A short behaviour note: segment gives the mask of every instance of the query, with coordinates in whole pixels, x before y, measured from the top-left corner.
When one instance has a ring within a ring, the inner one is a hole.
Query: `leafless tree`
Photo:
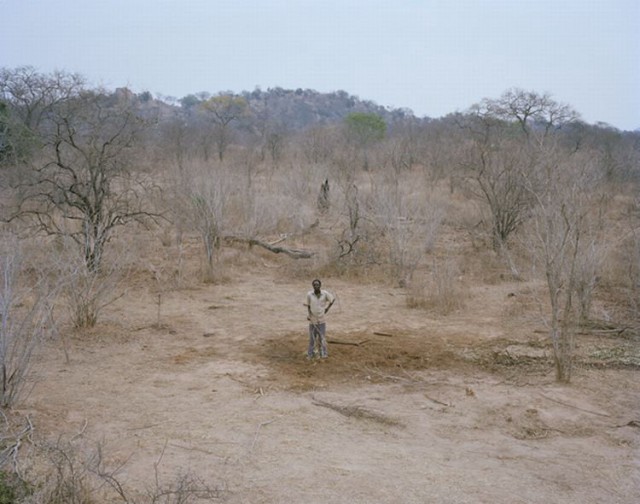
[[[500,121],[484,116],[471,116],[465,126],[472,133],[463,145],[461,163],[469,182],[468,187],[474,196],[487,204],[491,218],[492,242],[494,250],[501,251],[511,234],[518,230],[526,218],[533,202],[530,193],[526,190],[523,176],[529,169],[529,159],[517,138],[509,138],[509,134],[505,131],[508,127]]]
[[[32,67],[24,66],[13,69],[0,68],[0,100],[10,104],[12,111],[19,118],[23,125],[31,131],[36,132],[47,119],[48,114],[58,105],[76,96],[84,89],[85,81],[82,76],[61,71],[57,71],[50,74],[42,74]]]
[[[586,258],[594,258],[594,253],[602,244],[597,212],[598,204],[597,186],[600,181],[594,168],[585,157],[548,152],[545,163],[540,168],[536,181],[529,186],[536,202],[531,221],[531,237],[535,240],[528,245],[542,263],[549,297],[549,315],[547,321],[553,347],[557,381],[569,382],[572,374],[575,332],[585,314],[586,304],[585,289],[591,289],[598,272]]]
[[[397,172],[407,169],[411,169],[414,165],[420,161],[423,130],[416,121],[405,118],[404,120],[395,122],[391,129],[391,133],[388,139],[386,147],[387,155],[392,168]]]
[[[178,116],[167,120],[162,123],[161,140],[162,142],[161,149],[166,155],[168,159],[172,159],[179,170],[182,171],[189,152],[190,140],[190,132],[188,122],[183,118]]]
[[[231,191],[230,175],[225,172],[222,166],[218,166],[213,172],[209,167],[195,163],[188,167],[188,180],[185,184],[184,189],[186,196],[185,202],[186,206],[184,210],[188,220],[188,225],[197,231],[202,241],[206,259],[205,279],[209,281],[213,279],[215,271],[215,266],[222,243],[222,238],[227,226],[228,212],[228,207]]]
[[[23,162],[36,152],[39,144],[39,134],[42,123],[46,121],[51,109],[61,102],[77,95],[82,89],[84,80],[80,75],[63,72],[55,72],[51,74],[43,74],[28,66],[12,69],[0,67],[0,163],[7,165]]]
[[[364,233],[361,222],[360,205],[358,194],[358,189],[355,183],[351,183],[346,189],[345,196],[345,206],[349,222],[349,227],[344,229],[338,241],[339,253],[339,259],[355,255],[359,242]]]
[[[598,123],[594,126],[581,125],[584,131],[583,136],[594,151],[593,155],[599,159],[601,168],[608,182],[615,184],[625,184],[637,182],[640,178],[640,135],[632,132],[622,132],[604,123]]]
[[[637,335],[640,334],[640,196],[638,192],[623,215],[626,222],[623,232],[616,241],[611,254],[613,258],[610,262],[608,275],[610,279],[607,283],[610,297],[615,303],[612,307],[613,317],[623,321],[624,325]]]
[[[450,191],[453,192],[460,178],[455,157],[456,152],[462,140],[462,133],[453,119],[449,118],[430,122],[424,126],[419,137],[416,157],[424,167],[428,179],[433,182],[448,178]]]
[[[486,203],[491,219],[492,246],[510,266],[513,276],[517,279],[520,275],[508,247],[508,239],[522,227],[536,203],[533,193],[528,187],[533,183],[534,176],[548,161],[548,152],[557,152],[564,138],[562,129],[579,118],[577,113],[567,105],[554,101],[549,95],[515,89],[510,89],[497,99],[485,99],[470,108],[466,115],[457,118],[458,123],[467,134],[462,143],[460,163],[466,173],[469,189],[479,200]]]
[[[488,116],[509,122],[515,122],[528,141],[533,142],[538,149],[543,148],[548,141],[555,141],[554,133],[565,126],[579,120],[579,115],[571,106],[554,100],[550,94],[546,93],[541,94],[534,91],[528,91],[517,88],[513,88],[506,91],[497,99],[485,99],[477,106],[471,107],[483,112]]]
[[[317,164],[328,162],[331,158],[332,154],[337,142],[337,134],[335,130],[328,127],[323,127],[317,126],[303,132],[298,139],[298,143],[305,159],[308,163]]]
[[[263,150],[266,149],[270,156],[271,160],[274,165],[277,165],[282,159],[285,148],[285,141],[286,135],[283,128],[273,127],[266,133]]]
[[[268,100],[266,99],[251,107],[252,127],[260,154],[260,160],[264,162],[268,154],[274,166],[278,165],[282,159],[285,151],[287,136],[287,126],[283,121],[274,119],[273,114]],[[242,116],[246,115],[243,111]]]
[[[34,230],[43,234],[57,237],[68,252],[68,242],[73,242],[80,257],[79,263],[73,255],[67,255],[66,267],[57,271],[67,276],[62,283],[73,288],[67,289],[74,322],[78,327],[95,325],[97,314],[105,302],[104,288],[115,275],[105,276],[102,270],[105,250],[116,229],[133,223],[149,224],[162,217],[151,209],[152,205],[149,195],[157,186],[141,171],[136,169],[135,153],[139,136],[149,123],[137,114],[132,101],[132,95],[125,90],[115,94],[106,94],[98,90],[78,90],[74,94],[51,104],[39,122],[38,133],[41,146],[40,154],[28,163],[17,167],[11,195],[14,205],[4,216],[5,221],[23,221]],[[57,81],[52,78],[52,86],[58,86]]]
[[[413,187],[402,183],[395,177],[392,181],[379,181],[368,201],[369,213],[387,242],[389,262],[393,276],[400,286],[406,286],[410,280],[420,260],[434,245],[443,215],[442,211],[437,204],[421,191],[415,191]]]
[[[88,91],[80,97],[61,103],[50,111],[43,138],[42,159],[33,167],[24,171],[23,179],[17,186],[19,199],[10,219],[24,219],[46,234],[72,238],[80,248],[89,272],[99,271],[104,250],[114,230],[132,222],[148,223],[161,217],[148,208],[149,200],[145,197],[156,187],[151,181],[136,172],[132,155],[137,135],[145,123],[135,115],[126,99],[115,102],[99,93]]]

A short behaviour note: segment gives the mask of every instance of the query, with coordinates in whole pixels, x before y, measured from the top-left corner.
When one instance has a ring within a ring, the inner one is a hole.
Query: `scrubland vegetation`
[[[545,287],[532,300],[551,346],[555,378],[565,384],[572,380],[576,334],[594,327],[637,345],[640,327],[640,133],[581,122],[578,111],[539,92],[512,89],[440,119],[416,118],[407,110],[389,110],[340,92],[327,96],[308,90],[281,90],[191,95],[178,100],[89,87],[80,76],[64,73],[42,74],[32,68],[0,69],[0,232],[0,403],[3,413],[0,502],[90,503],[111,491],[113,501],[181,503],[220,499],[220,488],[210,488],[189,473],[165,483],[158,478],[145,497],[133,498],[112,469],[106,470],[100,447],[79,454],[72,439],[34,443],[31,420],[11,413],[28,392],[33,353],[44,341],[66,346],[66,333],[99,326],[102,314],[138,276],[152,277],[157,298],[157,325],[161,326],[163,295],[172,290],[228,281],[229,271],[248,258],[273,254],[286,259],[284,274],[293,278],[330,277],[403,289],[409,307],[442,317],[466,309],[468,287],[485,283],[538,281]],[[22,470],[28,455],[47,461],[52,473],[32,482]],[[156,244],[158,262],[143,262],[139,250],[149,240]],[[188,239],[197,239],[201,251],[198,259],[184,252]]]

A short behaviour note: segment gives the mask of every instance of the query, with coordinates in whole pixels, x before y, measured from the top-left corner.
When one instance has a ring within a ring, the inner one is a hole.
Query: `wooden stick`
[[[332,339],[328,339],[327,342],[331,344],[345,345],[356,346],[360,346],[369,341],[368,339],[360,342],[352,342],[340,340]]]
[[[451,407],[452,405],[453,404],[443,402],[438,400],[431,397],[426,394],[424,394],[424,397],[437,404],[439,404],[447,407]]]
[[[139,427],[132,427],[126,430],[130,431],[141,430],[155,427],[165,422],[160,422],[158,423],[150,424]]]
[[[273,419],[265,422],[260,423],[257,428],[255,434],[253,441],[249,450],[249,452],[252,452],[258,438],[259,433],[261,428],[274,422],[278,419],[276,418]]]
[[[220,456],[208,450],[202,449],[204,448],[185,446],[179,444],[171,443],[170,442],[169,446],[186,450],[195,451],[201,452],[206,454],[211,455],[224,460],[225,457]]]
[[[547,399],[562,405],[576,409],[581,411],[600,416],[607,417],[611,417],[611,415],[581,408],[577,406],[573,405],[567,403],[550,397],[545,395],[546,394],[539,394],[543,397]]]
[[[622,327],[624,328],[608,329],[598,329],[588,330],[584,332],[578,332],[577,334],[581,335],[596,334],[600,334],[604,335],[609,334],[616,334],[620,335],[628,329],[631,329],[628,327]]]
[[[394,335],[389,333],[374,331],[373,334],[375,335],[389,337],[394,337]]]
[[[83,435],[88,425],[88,421],[85,417],[84,423],[82,428],[76,435],[71,438],[71,442],[72,442]]]

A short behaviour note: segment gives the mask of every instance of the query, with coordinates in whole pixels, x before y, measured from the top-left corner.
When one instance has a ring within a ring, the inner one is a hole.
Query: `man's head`
[[[312,281],[312,285],[315,291],[316,291],[320,290],[321,286],[321,282],[319,279],[315,279]]]

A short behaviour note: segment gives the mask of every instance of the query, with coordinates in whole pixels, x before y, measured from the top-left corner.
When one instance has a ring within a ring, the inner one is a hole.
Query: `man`
[[[307,354],[307,359],[313,359],[315,355],[316,346],[319,345],[319,350],[320,358],[324,359],[328,357],[326,334],[326,329],[325,314],[329,311],[335,300],[334,296],[328,291],[321,289],[321,281],[315,278],[312,283],[313,290],[307,292],[307,299],[305,304],[308,308],[309,334],[309,344]]]

